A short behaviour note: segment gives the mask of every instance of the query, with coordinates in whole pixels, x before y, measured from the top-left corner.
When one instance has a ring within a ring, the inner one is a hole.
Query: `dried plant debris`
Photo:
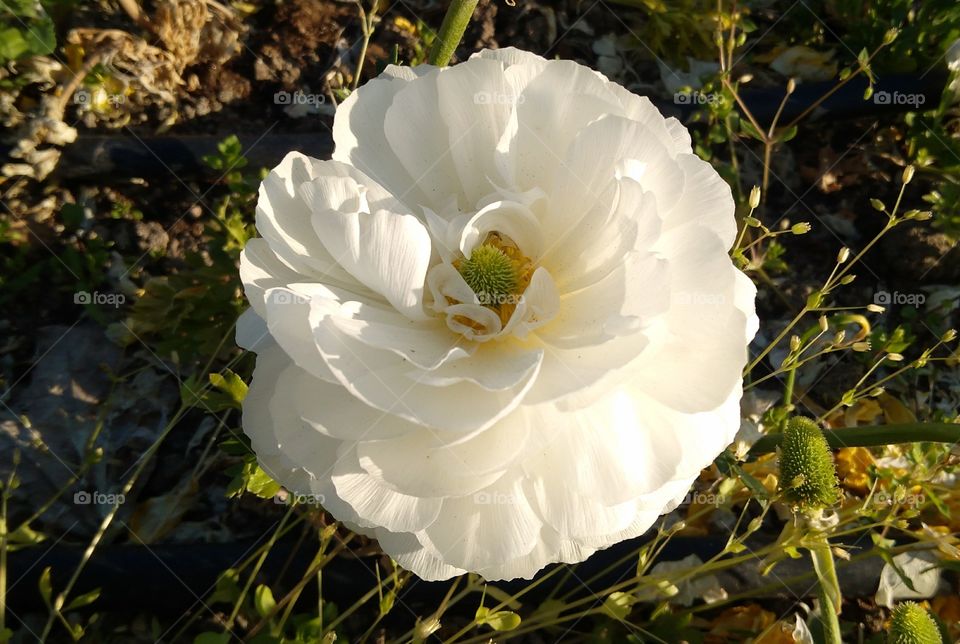
[[[77,134],[71,115],[88,127],[120,128],[136,123],[157,122],[161,130],[178,121],[183,110],[206,113],[221,108],[203,95],[208,90],[201,77],[208,68],[222,66],[240,51],[240,38],[244,28],[232,9],[212,1],[165,0],[158,3],[152,16],[142,17],[136,30],[79,27],[68,32],[63,48],[66,65],[48,56],[35,56],[13,64],[12,69],[0,69],[0,80],[10,80],[15,89],[0,98],[0,115],[6,127],[15,127],[10,136],[12,162],[2,166],[4,176],[26,176],[41,180],[50,174],[59,160],[59,148],[75,141]],[[243,90],[217,95],[228,100],[244,96]],[[39,99],[28,98],[38,92],[24,92],[26,88],[39,89]]]

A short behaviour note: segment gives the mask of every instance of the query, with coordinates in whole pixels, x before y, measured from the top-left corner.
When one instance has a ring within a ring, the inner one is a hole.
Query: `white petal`
[[[643,190],[654,193],[659,208],[671,208],[683,191],[684,173],[662,142],[643,124],[616,116],[604,116],[584,128],[578,135],[566,153],[563,164],[558,168],[550,195],[551,204],[544,222],[545,230],[552,230],[559,234],[570,230],[584,215],[605,202],[605,191],[614,180],[626,176],[638,182]]]
[[[465,223],[459,242],[459,248],[464,257],[469,257],[476,246],[483,242],[490,232],[501,232],[514,241],[523,254],[534,261],[538,260],[543,244],[543,237],[540,224],[531,210],[520,203],[504,201],[497,201],[482,208]]]
[[[665,231],[676,227],[694,223],[714,230],[720,237],[725,249],[732,248],[737,231],[735,216],[735,204],[729,186],[709,163],[692,154],[686,154],[677,156],[677,161],[683,170],[685,177],[682,195],[673,207],[666,209],[661,213]]]
[[[357,514],[365,520],[392,531],[401,532],[412,532],[422,529],[435,521],[440,511],[442,503],[441,499],[407,495],[393,490],[375,477],[370,475],[359,466],[354,447],[338,461],[332,474],[332,480],[338,496],[351,506]]]
[[[465,204],[470,208],[491,191],[489,177],[495,176],[494,150],[511,112],[515,96],[503,73],[503,66],[499,61],[474,58],[447,70],[437,78],[438,87],[439,113],[449,133],[451,145],[451,159],[465,197]]]
[[[394,414],[415,423],[456,432],[471,432],[483,429],[509,413],[518,405],[536,377],[537,369],[511,389],[492,392],[472,384],[463,382],[444,387],[434,387],[419,383],[411,373],[413,366],[402,357],[391,351],[375,349],[339,331],[328,316],[340,306],[337,301],[313,297],[310,322],[317,348],[336,379],[356,397],[375,408]]]
[[[354,91],[337,107],[333,129],[335,148],[333,159],[355,167],[391,193],[398,196],[404,193],[412,183],[412,177],[394,153],[384,133],[385,114],[397,93],[413,81],[405,74],[397,74],[395,69],[393,73],[382,75],[369,81]]]
[[[394,194],[402,201],[439,209],[450,195],[455,195],[460,206],[466,206],[465,197],[457,176],[451,153],[451,149],[467,138],[469,130],[464,132],[450,132],[442,126],[443,118],[439,108],[438,77],[449,70],[436,69],[409,83],[397,92],[385,113],[382,128],[393,152],[410,176],[411,181]]]
[[[332,183],[324,178],[302,185],[302,190],[314,207],[312,216],[313,226],[331,255],[354,277],[369,288],[385,297],[396,308],[411,319],[424,319],[423,302],[424,282],[431,255],[430,236],[423,224],[413,215],[380,210],[371,213],[323,208],[329,203],[324,199]]]
[[[294,271],[308,277],[330,279],[347,283],[352,282],[320,242],[311,225],[311,213],[300,192],[300,185],[323,173],[328,164],[292,151],[269,173],[260,185],[256,216],[257,229],[279,259]]]
[[[753,312],[745,312],[735,307],[737,272],[727,256],[724,244],[714,232],[702,227],[689,226],[666,233],[657,246],[668,259],[671,272],[671,302],[669,312],[656,322],[661,334],[640,357],[635,365],[637,371],[636,382],[649,395],[678,410],[693,412],[714,409],[724,401],[741,380],[741,371],[747,360],[747,349],[744,340]]]
[[[371,475],[383,481],[393,489],[406,494],[433,498],[440,497],[468,495],[496,482],[524,452],[529,431],[524,418],[518,416],[507,418],[490,428],[466,440],[458,440],[448,432],[435,432],[425,429],[392,439],[361,442],[357,448],[361,467]]]
[[[566,349],[597,345],[619,336],[641,331],[643,326],[667,309],[670,299],[669,263],[653,254],[631,253],[621,258],[620,264],[601,280],[578,291],[569,292],[561,296],[559,311],[555,319],[538,331],[538,336],[555,347]],[[624,360],[619,360],[609,368],[624,364]],[[643,345],[634,345],[637,350]],[[628,359],[634,356],[622,356]]]
[[[329,319],[338,330],[372,347],[392,351],[410,361],[413,365],[426,370],[433,370],[444,363],[468,356],[475,350],[475,346],[464,341],[462,337],[450,331],[442,319],[412,320],[402,316],[395,310],[357,302],[346,302]]]
[[[330,382],[337,381],[315,345],[310,321],[311,297],[285,287],[268,289],[266,296],[266,309],[265,318],[270,335],[297,365],[315,377]],[[316,291],[323,291],[324,287],[315,284]]]
[[[381,529],[377,529],[376,536],[382,549],[392,557],[399,565],[408,570],[412,571],[425,581],[442,581],[465,573],[468,571],[453,566],[444,561],[440,555],[422,545],[415,535],[407,533],[396,533]]]
[[[273,342],[266,324],[265,320],[259,316],[253,308],[249,308],[242,313],[239,317],[236,324],[236,341],[238,345],[245,349],[252,351],[257,351],[260,346]]]
[[[518,480],[510,481],[502,480],[472,495],[445,499],[441,513],[437,520],[418,535],[421,541],[443,555],[444,560],[453,566],[473,570],[478,570],[526,555],[538,546],[541,522],[525,496]]]

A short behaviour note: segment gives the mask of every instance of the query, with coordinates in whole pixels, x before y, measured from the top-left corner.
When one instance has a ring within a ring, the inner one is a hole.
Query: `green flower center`
[[[491,244],[483,244],[474,248],[469,259],[462,260],[457,268],[466,282],[476,294],[483,305],[494,306],[506,303],[516,292],[519,281],[515,262],[499,248]]]

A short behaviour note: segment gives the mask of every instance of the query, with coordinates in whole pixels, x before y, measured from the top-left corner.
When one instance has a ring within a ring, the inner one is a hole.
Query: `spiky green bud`
[[[488,244],[484,244],[474,248],[469,259],[463,260],[459,267],[459,271],[466,282],[477,295],[481,303],[494,305],[504,303],[517,287],[518,278],[514,264],[506,254],[495,246]]]
[[[892,613],[889,634],[889,644],[942,644],[943,641],[937,624],[925,609],[915,602],[904,602],[897,606]]]
[[[822,509],[833,505],[837,502],[839,495],[838,481],[834,462],[829,446],[822,432],[815,422],[809,418],[797,416],[790,419],[782,439],[779,459],[781,492],[786,500],[806,510]]]

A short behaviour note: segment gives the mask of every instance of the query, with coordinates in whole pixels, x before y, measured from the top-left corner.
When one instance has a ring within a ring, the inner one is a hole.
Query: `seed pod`
[[[822,509],[833,505],[838,501],[839,493],[838,481],[833,457],[828,444],[822,432],[815,422],[809,418],[797,416],[789,421],[781,443],[779,459],[781,492],[786,500],[805,510]]]
[[[915,602],[904,602],[896,607],[891,616],[891,624],[889,632],[889,643],[894,644],[942,644],[943,641],[938,627],[928,611]]]

